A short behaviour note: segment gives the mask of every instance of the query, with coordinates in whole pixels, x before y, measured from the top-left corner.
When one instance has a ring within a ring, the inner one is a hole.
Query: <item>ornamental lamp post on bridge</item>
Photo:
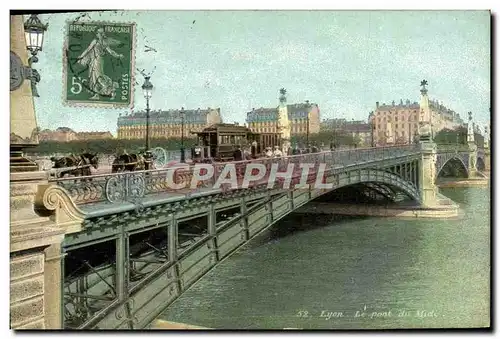
[[[279,91],[279,105],[277,109],[277,114],[278,118],[277,125],[277,132],[279,133],[281,141],[281,150],[283,154],[290,154],[291,148],[291,135],[290,122],[288,114],[287,97],[287,92],[285,88],[281,88]]]
[[[150,112],[149,101],[152,97],[153,85],[150,81],[150,76],[145,76],[145,81],[142,87],[146,101],[146,145],[145,143],[146,150],[146,154],[149,154],[150,146]],[[146,169],[149,169],[149,163],[147,160],[146,165]]]
[[[180,155],[180,161],[181,163],[185,163],[185,158],[184,139],[184,122],[185,114],[184,107],[181,107],[180,115],[181,121],[181,146],[180,150],[181,154]]]
[[[467,134],[467,140],[468,144],[470,144],[474,143],[474,126],[473,122],[472,113],[470,110],[468,113],[468,117]]]
[[[26,47],[31,52],[31,56],[28,60],[28,64],[32,74],[28,77],[31,81],[32,92],[34,97],[40,97],[36,88],[36,84],[40,81],[40,75],[36,70],[32,68],[33,63],[38,62],[37,53],[42,50],[44,33],[47,30],[48,24],[44,25],[37,16],[38,15],[33,14],[24,24]]]

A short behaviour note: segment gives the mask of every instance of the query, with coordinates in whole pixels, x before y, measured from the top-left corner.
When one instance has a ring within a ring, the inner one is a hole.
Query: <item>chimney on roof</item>
[[[379,107],[379,103],[377,100],[376,105],[377,110]]]
[[[395,101],[393,99],[392,104],[392,106],[395,106]]]
[[[400,99],[400,106],[403,106],[403,101],[404,100]]]

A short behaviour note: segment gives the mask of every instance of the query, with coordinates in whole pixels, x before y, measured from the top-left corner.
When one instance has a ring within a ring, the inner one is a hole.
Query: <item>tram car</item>
[[[256,158],[261,156],[267,147],[273,148],[278,145],[281,149],[281,136],[277,133],[254,133],[248,127],[231,124],[220,123],[212,125],[204,129],[200,132],[190,132],[197,135],[198,139],[197,145],[191,149],[191,154],[193,162],[212,162],[210,161],[220,162],[233,161],[235,152],[238,148],[251,150],[253,145],[255,147],[253,151],[252,156]]]

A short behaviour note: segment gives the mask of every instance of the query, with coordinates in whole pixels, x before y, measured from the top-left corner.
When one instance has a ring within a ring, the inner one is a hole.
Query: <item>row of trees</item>
[[[48,155],[56,153],[68,154],[71,153],[76,154],[84,152],[111,154],[121,153],[125,150],[129,153],[137,152],[141,150],[145,149],[145,141],[141,139],[133,139],[129,140],[119,139],[106,139],[102,140],[76,140],[67,142],[53,141],[42,141],[35,147],[28,150],[30,154]],[[333,141],[337,146],[346,145],[353,145],[357,142],[351,135],[343,134],[339,134],[335,135],[330,132],[321,132],[317,134],[310,134],[309,139],[309,143],[319,145],[324,144],[327,148]],[[166,150],[177,151],[181,149],[181,139],[177,138],[163,139],[151,139],[151,148],[160,147]],[[293,136],[291,141],[293,146],[298,145],[306,148],[307,138],[304,134],[304,136]],[[197,144],[196,138],[184,138],[184,146],[186,150],[190,149]]]
[[[84,152],[111,154],[121,153],[125,150],[129,153],[133,153],[145,149],[145,141],[141,139],[123,140],[125,139],[104,139],[100,140],[76,140],[67,142],[53,141],[42,141],[35,147],[28,150],[29,153],[43,155],[48,155],[56,153],[61,153],[66,154],[70,153],[77,154]],[[180,150],[181,146],[181,138],[172,138],[170,139],[151,139],[151,148],[160,147],[166,150]],[[196,142],[196,138],[184,138],[184,146],[187,150],[194,146]]]
[[[466,127],[461,126],[452,130],[450,129],[444,129],[439,132],[434,136],[434,140],[436,144],[467,144],[467,138],[468,132]],[[484,136],[478,133],[474,133],[474,138],[475,142],[478,147],[484,147]]]
[[[309,136],[309,143],[319,146],[323,143],[327,148],[332,142],[338,146],[350,146],[359,145],[361,141],[354,137],[350,134],[343,133],[338,131],[337,132],[329,131],[320,131],[319,133],[311,134]],[[296,135],[291,137],[292,148],[297,144],[300,146],[306,146],[307,142],[307,135]]]

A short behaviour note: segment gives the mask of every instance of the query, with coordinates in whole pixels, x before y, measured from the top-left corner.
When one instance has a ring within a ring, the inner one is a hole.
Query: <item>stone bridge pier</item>
[[[10,149],[10,301],[10,327],[14,329],[62,329],[61,318],[61,244],[66,233],[80,231],[82,219],[77,218],[78,213],[55,216],[58,211],[73,204],[69,198],[64,201],[46,191],[49,186],[47,173],[39,171],[36,164],[23,157],[22,150],[38,143],[32,88],[29,80],[24,80],[18,88],[10,91],[11,122]],[[10,52],[19,58],[24,65],[28,65],[28,58],[24,34],[23,16],[10,16],[11,35],[10,40]]]
[[[436,186],[435,179],[437,175],[436,170],[436,162],[437,154],[436,145],[431,142],[424,142],[420,144],[421,148],[421,157],[419,166],[420,172],[419,174],[421,179],[419,188],[421,196],[421,204],[425,207],[434,207],[437,203],[437,195],[438,187]]]
[[[419,162],[419,175],[421,179],[419,182],[419,189],[421,197],[421,206],[426,207],[437,206],[437,200],[438,188],[436,184],[437,177],[444,166],[452,159],[461,162],[469,178],[482,177],[480,171],[490,171],[490,154],[489,145],[487,141],[484,145],[483,149],[479,150],[474,138],[474,134],[472,117],[472,113],[468,111],[467,138],[467,145],[465,150],[459,150],[457,144],[453,151],[439,150],[433,140],[434,133],[433,128],[433,115],[430,109],[428,96],[427,81],[423,80],[421,83],[421,93],[419,123],[419,141],[421,153],[421,158]],[[477,168],[481,161],[484,168]]]

